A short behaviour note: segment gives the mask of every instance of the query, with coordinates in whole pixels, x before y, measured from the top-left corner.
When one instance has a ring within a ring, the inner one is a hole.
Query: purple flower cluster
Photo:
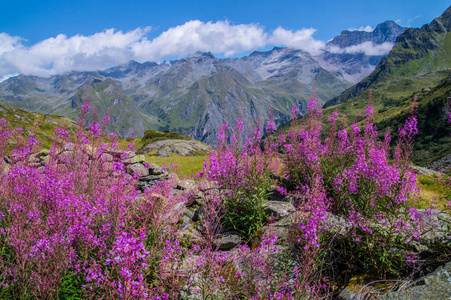
[[[247,299],[285,299],[318,298],[323,288],[319,269],[327,218],[331,213],[346,218],[353,242],[388,251],[394,239],[418,238],[421,215],[407,204],[409,197],[417,191],[415,174],[410,170],[408,162],[417,128],[417,119],[413,113],[400,130],[394,163],[390,163],[388,148],[391,136],[386,133],[384,141],[378,141],[376,128],[373,123],[373,106],[368,106],[363,123],[352,123],[348,130],[337,122],[339,115],[336,111],[329,117],[330,127],[327,137],[323,139],[321,122],[322,114],[316,98],[311,96],[304,120],[279,137],[277,142],[271,137],[262,141],[260,126],[245,135],[243,119],[239,117],[232,131],[225,122],[218,131],[218,150],[211,152],[200,177],[204,179],[195,191],[174,191],[177,181],[175,175],[138,195],[136,188],[137,178],[130,175],[124,163],[135,148],[132,144],[127,151],[120,151],[115,134],[105,135],[108,114],[99,124],[96,108],[87,101],[82,106],[78,130],[73,134],[67,129],[57,127],[48,160],[43,164],[38,155],[39,142],[32,136],[26,141],[20,138],[21,129],[9,130],[6,120],[0,119],[0,158],[7,154],[9,139],[14,138],[17,146],[9,157],[10,165],[7,173],[0,169],[0,292],[6,291],[10,297],[21,297],[24,290],[30,298],[59,298],[62,282],[71,276],[85,298],[144,299],[177,299],[183,297]],[[292,234],[289,245],[281,246],[275,226],[263,232],[256,231],[266,223],[264,204],[268,190],[276,188],[289,197],[297,211],[291,216]],[[181,211],[201,190],[203,197],[201,222],[196,227],[201,237],[194,244],[186,245],[173,225],[179,220]],[[245,245],[239,246],[235,256],[218,251],[217,240],[225,225],[242,230],[241,224],[254,229],[243,234],[262,233],[261,242],[252,249]],[[274,133],[275,125],[271,113],[265,129],[267,134]],[[276,186],[275,174],[280,175],[279,158],[283,158],[280,186]],[[401,255],[408,263],[413,263],[415,257],[410,251]],[[380,223],[388,229],[388,233],[380,234]],[[293,119],[300,113],[293,105]],[[86,127],[88,113],[93,122]]]

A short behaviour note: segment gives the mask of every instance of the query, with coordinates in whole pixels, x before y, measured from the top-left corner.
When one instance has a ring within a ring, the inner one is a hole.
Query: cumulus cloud
[[[21,44],[20,43],[23,39],[19,37],[14,37],[9,35],[5,33],[0,33],[0,55],[6,52],[8,52],[12,51],[17,47]]]
[[[150,41],[146,36],[150,28],[139,28],[125,33],[111,29],[89,36],[77,35],[70,38],[63,34],[42,41],[29,47],[25,47],[22,43],[23,39],[19,37],[14,37],[4,33],[0,33],[0,77],[18,73],[28,75],[49,76],[75,70],[82,71],[98,70],[113,65],[121,64],[133,59],[140,61],[160,61],[165,58],[172,57],[183,57],[197,51],[210,51],[214,53],[221,53],[228,56],[241,52],[257,49],[266,46],[268,39],[263,27],[255,24],[246,24],[232,25],[227,21],[209,22],[205,23],[197,20],[193,20],[179,26],[171,28]]]
[[[20,39],[16,38],[14,43],[6,50],[0,53],[0,75],[17,72],[23,74],[29,75],[48,76],[62,73],[74,70],[95,70],[113,64],[124,63],[132,58],[130,45],[140,40],[149,28],[143,29],[139,28],[132,31],[125,33],[111,29],[89,36],[77,35],[69,38],[63,34],[42,41],[30,47],[23,46]],[[3,34],[4,40],[12,40],[10,36]]]
[[[272,35],[269,39],[270,44],[285,46],[291,48],[303,50],[310,53],[314,55],[320,54],[325,45],[326,44],[322,41],[314,39],[312,36],[317,30],[312,28],[298,30],[294,32],[285,29],[279,26],[272,34]]]
[[[215,53],[222,53],[226,56],[245,51],[254,50],[265,46],[267,41],[267,35],[264,31],[263,27],[253,24],[246,24],[232,25],[227,21],[209,22],[205,23],[197,20],[193,20],[179,26],[171,28],[152,40],[143,39],[140,43],[137,43],[132,46],[133,52],[138,60],[160,60],[165,57],[180,57],[198,51],[209,51]]]
[[[349,46],[351,47],[341,48],[336,46],[332,46],[328,47],[328,51],[332,53],[348,53],[352,54],[359,53],[363,53],[370,56],[386,55],[393,48],[394,44],[389,42],[385,42],[381,44],[375,44],[369,41],[357,45]]]
[[[277,46],[284,46],[305,51],[315,55],[320,54],[326,48],[325,43],[312,37],[317,29],[309,28],[292,31],[279,27],[272,32],[266,32],[263,26],[256,24],[232,24],[228,21],[204,22],[197,20],[191,20],[182,25],[170,28],[153,39],[147,37],[151,27],[140,28],[127,32],[118,31],[114,29],[109,29],[89,36],[77,35],[71,37],[61,34],[55,37],[49,38],[30,46],[25,46],[21,37],[11,36],[6,33],[0,33],[0,81],[17,74],[47,76],[65,73],[71,71],[88,71],[97,70],[124,63],[132,59],[140,62],[149,61],[159,62],[166,58],[184,57],[197,51],[209,51],[213,53],[228,56],[239,53],[263,48],[270,45]],[[376,46],[365,43],[344,49],[337,48],[331,49],[337,53],[351,53],[362,52],[372,55],[386,54],[393,46],[384,44]],[[363,29],[371,30],[369,26]]]

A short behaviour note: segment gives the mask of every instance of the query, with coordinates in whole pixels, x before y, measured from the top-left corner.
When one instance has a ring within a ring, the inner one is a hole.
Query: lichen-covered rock
[[[159,166],[153,163],[151,163],[149,167],[149,175],[160,175],[164,174],[164,170]]]
[[[136,156],[132,156],[124,160],[124,163],[127,164],[143,163],[145,162],[145,158],[144,155],[134,155]]]
[[[131,175],[136,175],[140,177],[147,176],[149,175],[149,170],[143,164],[139,163],[134,163],[136,164],[132,164],[129,168],[130,168]]]

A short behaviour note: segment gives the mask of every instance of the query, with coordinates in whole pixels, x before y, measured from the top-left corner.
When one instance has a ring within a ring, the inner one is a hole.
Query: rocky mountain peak
[[[434,21],[436,20],[442,24],[447,31],[451,31],[451,6],[447,8],[441,16],[434,20]]]
[[[136,75],[137,73],[144,72],[147,70],[152,68],[158,65],[157,63],[153,62],[148,62],[140,63],[133,60],[130,60],[128,63],[110,68],[104,71],[99,72],[103,75],[115,78],[120,78],[134,74]]]
[[[207,58],[216,59],[216,58],[211,52],[207,52],[197,51],[196,52],[187,56],[186,59],[189,60],[203,58]]]
[[[327,43],[327,45],[332,46],[339,46],[340,48],[344,48],[355,45],[370,41],[376,44],[381,44],[385,42],[390,42],[395,43],[397,36],[404,32],[406,28],[400,26],[393,21],[388,20],[384,22],[377,25],[373,31],[353,30],[343,30],[340,35],[337,36]]]

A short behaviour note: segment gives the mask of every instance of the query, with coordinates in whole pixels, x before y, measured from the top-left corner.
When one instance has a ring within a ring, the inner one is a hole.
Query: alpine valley
[[[8,107],[46,114],[59,115],[75,119],[82,103],[88,95],[101,116],[110,110],[111,118],[110,131],[118,131],[124,138],[133,135],[139,137],[148,129],[177,131],[211,145],[216,144],[216,137],[220,124],[225,121],[234,123],[241,110],[246,129],[264,122],[272,105],[276,126],[286,123],[290,118],[293,104],[297,105],[301,114],[305,111],[307,101],[314,92],[321,103],[325,103],[360,81],[372,72],[386,53],[371,53],[367,55],[355,49],[364,46],[392,48],[398,36],[406,30],[391,20],[380,24],[371,32],[346,30],[328,42],[320,55],[312,55],[304,51],[285,48],[276,48],[266,52],[254,52],[242,58],[217,58],[210,53],[198,52],[183,59],[159,63],[149,62],[139,63],[134,61],[97,72],[73,72],[48,78],[18,75],[0,83],[0,103]]]

